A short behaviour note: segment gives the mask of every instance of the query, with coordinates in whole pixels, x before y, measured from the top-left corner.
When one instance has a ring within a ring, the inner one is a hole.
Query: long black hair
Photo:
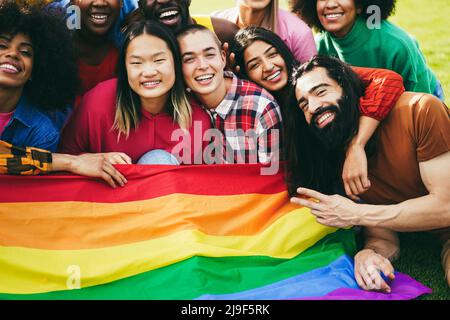
[[[300,186],[314,189],[327,194],[336,193],[342,186],[341,172],[346,148],[353,137],[357,134],[360,114],[359,109],[359,99],[364,93],[364,86],[362,81],[353,71],[349,65],[333,57],[323,56],[316,56],[294,70],[292,77],[291,95],[295,96],[295,85],[298,79],[308,72],[320,67],[325,68],[328,76],[339,84],[343,91],[343,96],[340,101],[340,111],[345,118],[347,128],[342,143],[331,149],[326,147],[312,132],[303,112],[299,107],[297,103],[286,106],[284,122],[285,136],[284,144],[287,163],[287,173],[286,177],[290,195],[296,195],[296,189]]]
[[[287,70],[289,79],[291,78],[293,69],[300,64],[297,61],[287,45],[276,33],[261,27],[246,27],[246,28],[239,30],[235,37],[235,42],[231,50],[235,55],[236,65],[240,67],[239,76],[245,79],[248,79],[248,75],[246,71],[244,56],[245,50],[256,41],[259,40],[267,43],[273,46],[284,60]],[[291,102],[286,101],[287,93],[290,92],[290,82],[284,88],[278,91],[272,91],[270,92],[277,100],[281,105],[281,109],[283,109],[283,104]]]
[[[70,34],[66,26],[64,15],[44,10],[46,1],[5,0],[0,2],[0,34],[8,34],[14,36],[20,33],[29,36],[33,46],[34,60],[31,78],[25,85],[23,93],[30,101],[34,105],[42,111],[48,111],[65,110],[68,104],[72,103],[75,97],[78,84],[76,58]]]

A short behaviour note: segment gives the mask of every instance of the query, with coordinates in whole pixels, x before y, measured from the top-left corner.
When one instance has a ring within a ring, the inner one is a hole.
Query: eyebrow
[[[162,51],[149,55],[153,58],[160,55],[166,54],[166,52],[165,51]],[[133,58],[142,59],[143,56],[136,55],[132,55],[130,56],[129,57],[129,58]]]
[[[260,58],[258,57],[257,57],[250,59],[246,64],[248,68],[248,65],[258,59]],[[276,47],[273,46],[271,46],[265,50],[263,54],[264,55],[265,55],[272,49]]]
[[[215,51],[216,51],[216,48],[214,47],[208,47],[204,49],[203,48],[202,52]],[[186,51],[183,55],[182,53],[182,57],[189,55],[195,55],[195,52],[191,51],[187,52]]]
[[[13,37],[11,36],[4,35],[0,35],[0,39],[2,39],[8,42],[11,42]],[[19,44],[22,46],[28,46],[32,48],[33,48],[32,44],[28,42],[23,42]]]
[[[330,87],[330,84],[324,83],[320,83],[322,84],[319,84],[313,87],[309,90],[308,89],[308,93],[310,93],[310,94],[316,90],[322,87]],[[302,97],[297,101],[298,105],[299,105],[305,101],[306,99],[303,97]]]

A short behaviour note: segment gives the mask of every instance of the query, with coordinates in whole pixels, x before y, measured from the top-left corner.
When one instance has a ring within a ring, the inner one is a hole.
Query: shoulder
[[[431,94],[410,92],[405,92],[400,97],[391,113],[393,117],[398,116],[396,117],[406,118],[414,124],[426,122],[432,119],[442,118],[450,125],[450,111],[441,100]]]
[[[296,15],[288,11],[281,9],[279,9],[278,16],[279,25],[290,34],[292,35],[303,34],[308,32],[312,32],[311,28],[302,20]]]
[[[238,14],[238,9],[235,7],[227,9],[215,11],[211,13],[211,17],[225,19],[232,22],[236,21]]]
[[[241,96],[248,102],[253,102],[256,107],[257,105],[258,112],[263,113],[269,110],[274,109],[279,109],[278,103],[277,103],[275,98],[265,89],[250,81],[246,80],[240,79],[241,86],[240,91],[241,89]]]
[[[89,111],[93,113],[104,113],[104,111],[111,109],[115,107],[117,88],[117,79],[115,78],[100,83],[86,93],[83,97],[79,108],[82,110]]]

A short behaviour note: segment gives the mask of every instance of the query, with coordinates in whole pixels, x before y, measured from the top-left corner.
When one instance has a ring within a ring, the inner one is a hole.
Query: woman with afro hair
[[[17,1],[5,0],[0,2],[0,139],[20,147],[35,147],[55,151],[59,142],[60,134],[57,123],[63,122],[56,116],[63,114],[69,104],[73,102],[77,86],[77,71],[71,40],[63,18],[42,10],[45,1],[33,1],[32,5],[24,1]]]
[[[406,91],[423,92],[433,94],[444,101],[442,88],[439,82],[427,64],[416,40],[400,28],[385,20],[393,13],[396,0],[290,0],[291,10],[298,15],[312,27],[321,32],[316,38],[319,54],[335,56],[348,63],[357,66],[390,69],[400,74],[404,80]]]

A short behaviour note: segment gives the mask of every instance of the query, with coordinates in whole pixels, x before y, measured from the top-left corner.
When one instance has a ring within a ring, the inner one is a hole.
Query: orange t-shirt
[[[365,201],[372,204],[394,204],[429,194],[422,181],[419,168],[419,163],[432,159],[450,150],[450,111],[438,98],[428,94],[406,92],[400,98],[388,116],[378,129],[377,149],[375,155],[369,159],[368,164],[371,187],[361,198]]]

